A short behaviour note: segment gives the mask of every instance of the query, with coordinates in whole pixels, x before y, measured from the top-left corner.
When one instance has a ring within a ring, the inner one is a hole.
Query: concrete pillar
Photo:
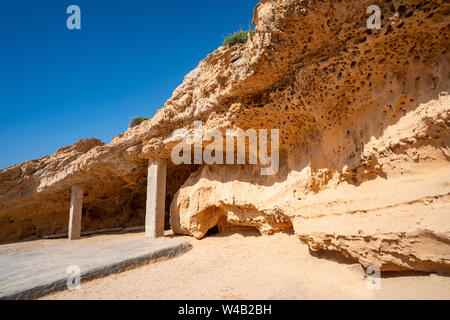
[[[147,194],[146,209],[145,234],[146,238],[156,238],[164,236],[164,224],[165,208],[166,186],[166,181],[167,159],[158,159],[154,160],[150,159],[148,166]]]
[[[82,209],[83,201],[84,185],[77,184],[72,186],[72,194],[71,199],[70,214],[68,234],[69,240],[75,240],[80,239],[81,235],[81,227]]]

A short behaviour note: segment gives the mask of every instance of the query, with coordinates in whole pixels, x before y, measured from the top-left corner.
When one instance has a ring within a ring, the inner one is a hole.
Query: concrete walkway
[[[155,261],[162,258],[168,258],[176,256],[189,250],[191,246],[187,241],[166,238],[152,239],[141,238],[133,240],[112,243],[77,241],[73,242],[65,241],[35,249],[0,256],[0,299],[33,299],[49,293],[67,288],[67,282],[70,275],[67,271],[69,266],[78,266],[81,273],[81,282],[90,279],[121,271],[137,265]]]

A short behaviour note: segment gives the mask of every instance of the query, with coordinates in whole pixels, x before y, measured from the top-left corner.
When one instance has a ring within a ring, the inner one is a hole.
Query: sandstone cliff
[[[194,121],[202,121],[205,127],[223,130],[230,128],[280,129],[280,170],[276,176],[260,176],[258,165],[169,166],[167,205],[171,226],[175,232],[202,238],[212,227],[226,228],[234,226],[256,227],[263,235],[292,229],[314,251],[328,250],[365,265],[379,265],[384,270],[450,271],[450,131],[449,64],[450,4],[444,1],[286,0],[262,0],[254,10],[255,35],[249,38],[248,43],[231,47],[221,47],[207,57],[189,74],[154,118],[126,131],[106,146],[95,140],[88,140],[60,150],[52,156],[18,165],[0,171],[0,241],[11,241],[34,235],[63,231],[66,225],[71,184],[83,182],[87,187],[83,220],[84,228],[142,224],[145,201],[146,162],[151,157],[168,157],[176,142],[171,135],[181,127],[192,131]],[[382,10],[382,30],[368,30],[366,8],[376,3]]]

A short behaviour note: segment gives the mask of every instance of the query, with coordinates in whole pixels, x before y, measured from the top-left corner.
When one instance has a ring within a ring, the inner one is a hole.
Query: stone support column
[[[148,166],[147,194],[146,209],[145,232],[146,238],[153,238],[164,237],[164,224],[165,208],[166,186],[166,181],[167,159],[150,159]]]
[[[84,185],[77,184],[72,186],[72,193],[71,200],[70,213],[68,233],[69,240],[75,240],[80,239],[81,235],[81,225],[82,211],[83,201]]]

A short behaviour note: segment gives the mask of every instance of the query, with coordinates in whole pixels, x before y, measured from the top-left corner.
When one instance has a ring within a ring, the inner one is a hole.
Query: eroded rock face
[[[213,226],[241,225],[257,227],[264,235],[287,229],[292,224],[297,235],[315,251],[332,251],[359,262],[366,267],[376,265],[387,271],[413,270],[426,271],[450,271],[450,214],[449,191],[450,100],[447,95],[449,83],[449,5],[442,2],[413,1],[393,3],[384,2],[382,30],[369,32],[365,28],[364,10],[371,3],[346,1],[337,3],[290,1],[262,1],[256,9],[257,33],[244,50],[249,50],[265,43],[261,38],[265,30],[271,30],[269,46],[265,48],[267,64],[255,73],[260,77],[248,80],[262,86],[262,74],[273,73],[268,89],[261,89],[260,94],[246,100],[242,97],[234,99],[224,118],[243,128],[281,128],[281,167],[277,177],[261,177],[258,168],[235,166],[206,166],[190,178],[176,196],[171,208],[172,227],[178,232],[201,238]]]
[[[265,235],[293,228],[300,239],[315,251],[326,250],[336,252],[365,266],[378,265],[384,270],[449,271],[450,205],[450,132],[449,63],[450,5],[444,1],[376,1],[383,14],[382,30],[368,30],[366,10],[374,1],[348,0],[336,1],[262,0],[254,10],[255,33],[246,44],[219,48],[204,60],[189,74],[154,118],[126,131],[107,145],[94,145],[70,156],[67,161],[59,161],[58,151],[52,158],[50,168],[45,161],[31,162],[40,169],[28,174],[29,162],[0,171],[0,241],[20,239],[31,234],[24,220],[36,219],[35,228],[54,231],[46,221],[59,221],[56,216],[67,217],[71,183],[83,183],[88,186],[84,210],[98,217],[99,224],[136,223],[141,221],[145,204],[146,165],[148,158],[169,158],[176,141],[172,134],[178,129],[193,130],[193,121],[201,121],[205,127],[224,131],[228,129],[280,129],[280,169],[276,176],[260,176],[260,167],[251,165],[175,166],[170,163],[168,175],[168,204],[171,225],[175,232],[202,238],[213,227],[247,226],[256,228]],[[21,222],[7,224],[13,217]]]
[[[450,98],[445,97],[421,106],[400,119],[398,123],[390,127],[377,139],[372,139],[362,150],[363,159],[377,159],[378,170],[370,173],[365,169],[351,173],[345,168],[339,171],[324,169],[315,170],[311,163],[305,160],[302,152],[293,150],[286,157],[277,176],[269,177],[260,176],[258,167],[242,166],[206,166],[191,176],[175,197],[171,209],[171,225],[176,232],[202,238],[210,228],[215,226],[226,227],[231,225],[256,227],[262,234],[270,234],[293,227],[300,240],[308,244],[313,251],[332,251],[350,259],[358,261],[365,267],[375,265],[386,271],[448,271],[450,262],[450,168],[448,157]],[[447,133],[435,135],[430,131]]]
[[[70,201],[70,188],[73,183],[82,182],[87,186],[84,195],[83,217],[82,224],[83,231],[114,227],[121,225],[129,226],[142,225],[145,214],[145,204],[146,178],[144,170],[135,169],[129,175],[123,176],[113,169],[99,166],[94,170],[83,168],[84,163],[79,163],[76,167],[72,166],[90,151],[97,152],[105,148],[105,144],[96,139],[86,139],[68,147],[61,148],[55,154],[14,166],[0,171],[0,238],[2,242],[31,238],[41,235],[47,235],[67,232]],[[118,166],[131,166],[117,156]],[[75,169],[83,169],[78,173]]]

